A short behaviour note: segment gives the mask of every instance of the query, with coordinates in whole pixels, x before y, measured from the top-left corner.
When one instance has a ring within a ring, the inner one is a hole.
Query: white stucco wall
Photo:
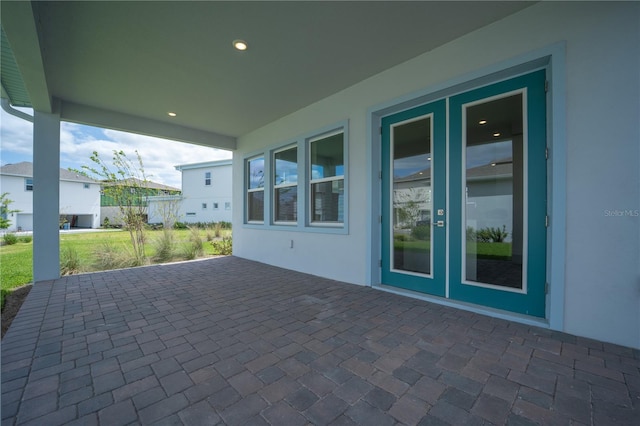
[[[551,218],[554,233],[562,233],[567,241],[565,247],[552,247],[565,255],[564,276],[560,273],[550,285],[564,289],[564,302],[555,321],[565,332],[640,348],[640,217],[634,214],[640,209],[640,106],[640,52],[640,3],[543,2],[390,69],[240,138],[234,160],[234,253],[238,256],[357,284],[375,284],[377,277],[371,273],[373,260],[369,239],[378,207],[371,202],[371,140],[367,132],[368,111],[376,106],[447,85],[503,63],[513,64],[515,58],[565,42],[566,75],[552,76],[562,82],[567,110],[551,112],[564,139],[567,160],[564,170],[553,170],[559,183],[566,182],[566,212],[566,218]],[[243,225],[243,161],[247,156],[342,120],[349,120],[349,161],[348,166],[349,202],[349,232],[345,235],[268,230]]]

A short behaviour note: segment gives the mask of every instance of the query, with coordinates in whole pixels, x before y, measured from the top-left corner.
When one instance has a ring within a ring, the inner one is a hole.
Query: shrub
[[[126,247],[119,248],[109,241],[104,243],[94,251],[95,259],[95,266],[97,270],[105,270],[118,269],[142,265],[131,252]]]
[[[72,247],[66,247],[61,250],[60,257],[60,271],[62,275],[69,275],[76,274],[82,271],[82,261],[76,249]]]
[[[474,228],[469,226],[466,229],[466,240],[472,242],[477,241],[477,234]]]
[[[411,235],[414,239],[421,240],[429,240],[431,235],[431,226],[426,224],[424,225],[418,225],[411,229]]]
[[[407,235],[403,234],[394,234],[394,237],[393,237],[395,241],[406,241],[408,240]]]
[[[506,231],[506,227],[507,226],[503,225],[502,229],[495,227],[491,227],[483,228],[477,231],[475,231],[470,227],[467,228],[467,241],[473,241],[475,235],[475,240],[479,242],[504,242],[508,235]]]
[[[220,238],[221,236],[222,229],[224,228],[224,224],[223,222],[219,222],[214,225],[215,238]]]
[[[202,239],[200,236],[198,227],[191,227],[190,230],[189,240],[183,248],[183,254],[186,260],[191,260],[202,256],[204,252],[204,248]]]
[[[174,224],[174,229],[186,229],[188,228],[186,223],[177,221]]]
[[[172,260],[174,255],[175,247],[174,236],[172,230],[168,229],[163,229],[162,234],[152,241],[155,249],[155,255],[153,259],[157,262],[166,262]]]
[[[30,243],[32,240],[32,236],[28,235],[24,235],[26,236],[22,236],[19,238],[20,242],[25,243]]]
[[[492,228],[488,228],[488,234],[492,242],[496,242],[497,243],[502,242],[507,238],[508,234],[506,231],[506,225],[503,225],[502,229],[498,228],[499,227]]]
[[[213,241],[211,243],[213,247],[214,254],[219,255],[232,255],[232,237],[223,237],[222,239]]]
[[[18,242],[18,238],[15,234],[11,233],[7,233],[3,235],[3,240],[6,245],[12,245],[17,243]]]
[[[479,242],[491,242],[491,236],[489,231],[488,228],[483,228],[476,231],[476,240]]]

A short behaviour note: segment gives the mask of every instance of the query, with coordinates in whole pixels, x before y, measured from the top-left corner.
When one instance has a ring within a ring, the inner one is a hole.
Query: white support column
[[[33,277],[34,282],[55,279],[60,277],[59,222],[60,137],[60,116],[57,111],[51,114],[34,111],[33,146],[34,167],[33,180],[34,185],[33,194]]]

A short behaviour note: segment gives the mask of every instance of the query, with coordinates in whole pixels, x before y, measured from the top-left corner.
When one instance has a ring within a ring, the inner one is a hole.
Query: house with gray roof
[[[60,206],[59,210],[61,226],[65,228],[98,228],[100,223],[100,183],[83,175],[61,168],[59,173],[60,189]],[[14,164],[8,164],[0,167],[0,193],[8,193],[7,197],[12,200],[11,209],[20,211],[14,213],[10,213],[8,218],[11,222],[8,231],[33,231],[33,192],[37,185],[33,177],[33,162],[22,162]]]

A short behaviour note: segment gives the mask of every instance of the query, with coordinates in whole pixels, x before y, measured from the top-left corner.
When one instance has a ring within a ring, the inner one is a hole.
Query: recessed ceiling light
[[[478,123],[478,124],[483,125],[487,124],[487,120],[480,120]]]
[[[494,167],[498,164],[494,162],[490,164],[492,165],[490,166]]]
[[[498,137],[502,134],[500,132],[496,132],[494,133],[493,134],[494,137]]]
[[[167,115],[171,117],[176,117],[177,115],[177,113],[173,112],[168,112]]]
[[[248,49],[248,45],[244,40],[238,39],[236,40],[234,40],[232,44],[233,44],[234,48],[240,51],[244,51]]]

